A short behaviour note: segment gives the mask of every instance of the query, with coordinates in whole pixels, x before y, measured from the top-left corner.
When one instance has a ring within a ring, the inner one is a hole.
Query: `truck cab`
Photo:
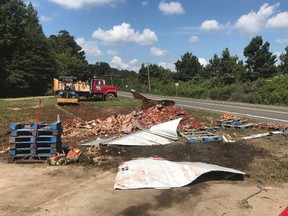
[[[90,82],[90,88],[91,86],[90,93],[92,98],[95,98],[103,100],[112,100],[118,97],[117,92],[117,88],[114,86],[109,86],[105,85],[105,80],[93,77]]]

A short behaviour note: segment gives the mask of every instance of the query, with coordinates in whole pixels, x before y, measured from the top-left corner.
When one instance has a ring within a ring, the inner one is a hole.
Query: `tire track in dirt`
[[[80,121],[82,121],[82,119],[81,118],[74,115],[73,113],[69,112],[66,110],[62,108],[57,104],[55,102],[54,106],[55,104],[56,109],[58,109],[58,110],[63,112],[64,113],[68,116],[76,119]]]

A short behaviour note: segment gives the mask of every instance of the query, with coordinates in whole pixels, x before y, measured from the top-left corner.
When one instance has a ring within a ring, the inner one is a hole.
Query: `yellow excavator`
[[[55,92],[57,98],[56,100],[57,104],[61,105],[62,104],[78,104],[79,98],[79,97],[75,90],[75,83],[77,79],[76,77],[70,76],[60,76],[58,80],[59,80],[58,86],[59,86],[58,90],[56,91]],[[55,79],[54,81],[54,87],[55,85]]]

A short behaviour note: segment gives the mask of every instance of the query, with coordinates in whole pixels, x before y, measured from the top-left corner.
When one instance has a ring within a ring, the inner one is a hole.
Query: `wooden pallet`
[[[220,142],[224,139],[222,137],[209,132],[198,131],[196,132],[183,132],[179,134],[184,137],[189,141],[187,142],[193,143],[197,143],[202,142],[206,143],[211,142]]]
[[[223,128],[227,128],[238,129],[243,130],[251,128],[255,125],[253,124],[248,123],[246,124],[239,125],[229,124],[224,124],[218,125]]]

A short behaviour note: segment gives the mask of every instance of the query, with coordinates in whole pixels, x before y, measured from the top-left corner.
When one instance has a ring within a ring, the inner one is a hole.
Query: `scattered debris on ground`
[[[67,154],[63,151],[63,153],[56,153],[56,156],[50,158],[48,162],[49,162],[50,165],[66,165],[70,163],[74,163],[78,162],[79,158],[82,154],[83,153],[81,149],[77,148],[71,148],[73,149],[69,150]]]

